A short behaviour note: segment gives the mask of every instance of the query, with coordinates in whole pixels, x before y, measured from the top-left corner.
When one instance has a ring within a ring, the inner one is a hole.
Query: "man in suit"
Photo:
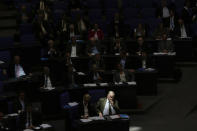
[[[97,54],[101,52],[101,48],[98,42],[99,41],[96,41],[94,37],[91,37],[90,39],[90,43],[87,45],[86,50],[88,56],[91,56]]]
[[[41,88],[45,89],[46,88],[50,88],[54,87],[55,83],[53,82],[55,81],[51,73],[50,74],[50,70],[49,67],[45,66],[44,68],[43,66],[43,72],[40,78],[41,86]]]
[[[102,72],[97,68],[96,64],[93,64],[92,67],[91,71],[89,72],[88,77],[90,83],[99,83],[103,81],[103,77],[102,79],[103,75]]]
[[[178,21],[178,24],[175,29],[175,36],[178,37],[185,38],[190,37],[190,30],[188,25],[184,23],[184,20],[180,18]]]
[[[72,65],[68,65],[67,71],[62,75],[64,75],[63,80],[63,84],[64,82],[65,87],[70,88],[75,88],[79,86],[76,84],[76,79],[75,79],[77,74],[74,69]]]
[[[25,64],[21,63],[21,60],[19,55],[15,55],[14,58],[13,63],[10,64],[9,71],[9,76],[13,78],[17,78],[27,75],[27,71],[28,73],[27,68],[27,67],[23,65]]]
[[[106,98],[100,98],[98,102],[97,103],[96,108],[97,114],[101,117],[109,115],[114,115],[119,113],[120,111],[118,104],[118,102],[119,101],[115,100],[115,93],[113,91],[109,91]]]
[[[83,95],[83,100],[79,105],[80,117],[84,119],[88,119],[87,118],[94,115],[94,108],[92,104],[90,103],[91,97],[88,93],[87,93]]]
[[[25,129],[32,129],[36,126],[40,126],[38,125],[42,124],[42,118],[41,113],[34,111],[31,104],[29,103],[26,108],[25,112],[20,114],[19,116],[18,125],[19,123],[18,127],[19,126],[18,128],[22,130]]]
[[[167,35],[168,34],[164,33],[163,32],[162,39],[158,44],[158,52],[165,52],[163,53],[173,52],[173,44],[171,40],[167,40]]]
[[[15,113],[23,113],[26,109],[27,101],[25,96],[25,92],[21,91],[18,93],[18,98],[14,101],[13,106],[14,104],[14,108],[13,109]]]
[[[124,43],[121,43],[123,42],[119,39],[121,38],[117,38],[116,37],[115,42],[112,47],[111,50],[112,54],[120,53],[118,54],[122,53],[121,52],[126,50],[126,47]]]
[[[95,64],[98,70],[102,72],[105,70],[105,66],[104,62],[99,53],[97,55],[96,53],[94,57],[92,57],[92,60],[90,62],[90,66],[91,68],[93,64]]]
[[[76,37],[72,37],[71,39],[71,43],[68,43],[67,47],[66,48],[66,52],[69,52],[71,55],[71,57],[76,57],[81,55],[82,51],[80,46],[76,41]]]
[[[144,38],[140,36],[140,37],[137,38],[137,43],[135,51],[137,54],[137,55],[141,56],[143,53],[147,53],[147,46],[145,42],[144,43]]]
[[[98,24],[94,24],[94,28],[89,31],[88,39],[89,38],[90,40],[93,36],[95,40],[103,40],[104,39],[104,35],[102,30],[99,28]]]
[[[188,1],[185,1],[184,7],[182,11],[181,17],[182,17],[186,25],[187,25],[191,24],[192,18],[192,11],[190,9],[190,1],[186,0]]]
[[[113,80],[115,82],[126,82],[133,81],[134,80],[134,76],[133,72],[135,72],[133,70],[129,71],[128,70],[124,70],[121,64],[118,64],[117,66],[118,70],[114,73]]]

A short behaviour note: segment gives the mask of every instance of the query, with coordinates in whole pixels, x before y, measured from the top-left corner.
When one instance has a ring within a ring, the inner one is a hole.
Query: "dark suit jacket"
[[[16,99],[13,103],[13,111],[14,113],[18,113],[19,110],[22,110],[22,106],[19,100],[20,99]],[[25,105],[25,109],[26,111],[26,106],[27,102],[25,99],[24,103]]]
[[[96,105],[96,111],[98,115],[101,111],[102,115],[103,113],[107,99],[108,98],[100,98]],[[115,100],[113,107],[116,112],[117,115],[120,111],[118,104],[118,102],[119,101]]]
[[[42,73],[39,78],[40,83],[39,81],[40,84],[40,87],[43,87],[45,83],[45,77],[44,73]],[[55,79],[51,73],[50,75],[49,75],[52,86],[55,86],[57,83],[56,84]]]
[[[38,125],[42,124],[42,117],[41,113],[33,111],[32,112],[32,122],[33,126],[40,126]],[[18,123],[19,125],[18,124],[19,128],[19,129],[23,129],[27,128],[25,127],[27,120],[27,112],[25,112],[19,115],[19,119]]]
[[[181,29],[180,25],[177,25],[175,29],[175,34],[174,32],[175,36],[180,37],[181,37]],[[191,36],[191,33],[188,25],[185,25],[185,29],[187,34],[187,36]]]
[[[94,72],[92,71],[91,70],[88,74],[88,82],[91,83],[100,82],[104,80],[99,81],[95,81],[94,78]],[[103,74],[101,72],[97,72],[101,78],[103,78]]]
[[[16,77],[15,74],[15,65],[16,64],[12,63],[9,65],[9,68],[8,73],[10,78],[15,78]],[[29,72],[29,68],[28,65],[25,65],[22,63],[19,65],[24,68],[23,69],[26,74],[27,76]]]
[[[82,52],[81,47],[78,42],[77,44],[76,42],[76,54],[77,56],[81,56]],[[70,43],[68,43],[66,48],[66,52],[69,52],[71,55],[72,48],[72,44]]]
[[[172,41],[168,40],[164,41],[160,41],[158,44],[158,52],[163,52],[163,50],[167,50],[168,52],[172,52],[173,50],[173,45]]]
[[[183,8],[181,16],[183,19],[185,24],[190,24],[192,20],[192,16],[191,16],[189,11],[184,8]]]
[[[127,82],[135,80],[134,79],[134,75],[126,70],[124,70],[125,76]],[[120,73],[121,72],[117,71],[114,73],[113,80],[115,82],[120,82]]]
[[[90,103],[88,103],[88,112],[90,117],[95,115],[95,110],[94,105],[93,105]],[[80,102],[79,107],[79,114],[81,116],[79,117],[84,116],[84,107],[83,102]]]
[[[105,65],[103,59],[102,58],[98,61],[97,61],[93,58],[90,62],[89,64],[90,68],[91,68],[93,64],[96,64],[97,68],[104,70],[105,69]]]

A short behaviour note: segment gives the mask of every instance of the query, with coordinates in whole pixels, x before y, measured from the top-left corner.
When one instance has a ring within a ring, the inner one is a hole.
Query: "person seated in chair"
[[[86,119],[91,116],[94,116],[94,108],[92,104],[90,103],[91,97],[88,93],[87,93],[83,95],[83,101],[79,104],[80,116],[81,118]]]
[[[163,53],[173,52],[173,44],[171,40],[167,40],[167,35],[168,34],[164,33],[163,32],[162,39],[158,44],[158,52],[165,52]]]
[[[113,78],[114,82],[126,82],[133,81],[134,80],[134,76],[133,72],[135,72],[133,70],[129,71],[128,70],[124,70],[121,64],[118,64],[117,67],[118,70],[115,72]]]
[[[25,92],[23,91],[21,91],[18,93],[18,97],[13,103],[14,108],[13,106],[13,112],[16,113],[23,113],[26,109],[27,101],[25,96]]]
[[[28,71],[27,66],[24,65],[21,61],[21,59],[19,55],[15,55],[14,58],[13,63],[10,64],[9,71],[9,76],[12,78],[17,78],[27,75]]]
[[[42,124],[42,117],[40,113],[33,110],[32,105],[29,103],[26,108],[26,111],[23,113],[19,115],[19,122],[18,120],[19,124],[19,129],[32,129],[36,126],[40,126],[38,125]]]
[[[103,81],[102,75],[103,77],[102,72],[100,72],[95,63],[94,65],[93,63],[92,68],[88,75],[89,81],[91,83],[99,83]]]
[[[41,88],[45,89],[46,88],[52,88],[54,85],[54,79],[51,74],[50,71],[49,67],[45,66],[44,68],[43,66],[43,74],[42,74],[40,79],[41,83]]]
[[[114,115],[119,113],[120,111],[118,104],[118,102],[119,101],[115,100],[115,93],[113,91],[109,91],[106,98],[100,98],[98,102],[97,103],[96,108],[97,114],[101,117],[109,115]]]

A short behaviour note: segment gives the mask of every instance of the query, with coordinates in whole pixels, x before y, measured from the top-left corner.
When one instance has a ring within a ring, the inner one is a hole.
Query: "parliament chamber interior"
[[[196,43],[197,29],[197,0],[0,0],[0,131],[112,131],[196,131],[197,109],[197,90],[196,86],[197,76],[197,47]]]

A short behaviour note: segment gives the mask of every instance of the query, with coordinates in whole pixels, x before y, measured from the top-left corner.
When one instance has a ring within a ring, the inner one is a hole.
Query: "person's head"
[[[94,37],[91,37],[90,39],[90,43],[93,47],[95,45],[96,41]]]
[[[15,55],[14,58],[14,63],[16,64],[20,64],[20,56],[19,55]]]
[[[121,64],[119,62],[117,65],[118,72],[119,70],[120,72],[123,71],[123,68]]]
[[[100,60],[101,58],[99,53],[95,54],[95,60]]]
[[[87,104],[90,102],[91,98],[91,96],[87,93],[83,95],[83,101],[86,105]]]
[[[178,21],[179,24],[182,25],[184,24],[184,21],[181,17]]]
[[[99,25],[98,24],[94,24],[94,29],[97,30],[99,29]]]
[[[94,64],[92,66],[92,71],[95,72],[97,71],[97,66],[98,65]]]
[[[114,91],[109,91],[107,95],[107,99],[111,101],[112,100],[114,100],[115,96],[115,95]]]
[[[143,45],[144,41],[143,36],[142,38],[141,36],[137,38],[137,42],[141,47]]]
[[[76,44],[76,37],[72,36],[74,37],[71,37],[71,42],[72,44]]]
[[[175,14],[174,10],[170,10],[170,15],[171,17],[175,15]]]
[[[44,74],[48,76],[50,74],[50,70],[49,67],[45,66],[44,65],[43,70]]]
[[[139,29],[143,29],[143,25],[140,23],[139,23],[137,28]]]
[[[74,31],[74,24],[70,24],[69,29],[70,27],[70,31]]]
[[[49,41],[48,39],[48,46],[49,48],[53,48],[54,46],[54,42],[51,38]]]
[[[165,31],[162,35],[162,40],[167,40],[167,33]]]
[[[24,101],[25,97],[25,92],[24,91],[20,91],[18,94],[18,97],[19,99]]]
[[[65,54],[65,58],[69,58],[70,56],[70,52],[66,52]]]
[[[162,7],[166,7],[167,5],[167,1],[165,0],[161,0],[161,3]]]

